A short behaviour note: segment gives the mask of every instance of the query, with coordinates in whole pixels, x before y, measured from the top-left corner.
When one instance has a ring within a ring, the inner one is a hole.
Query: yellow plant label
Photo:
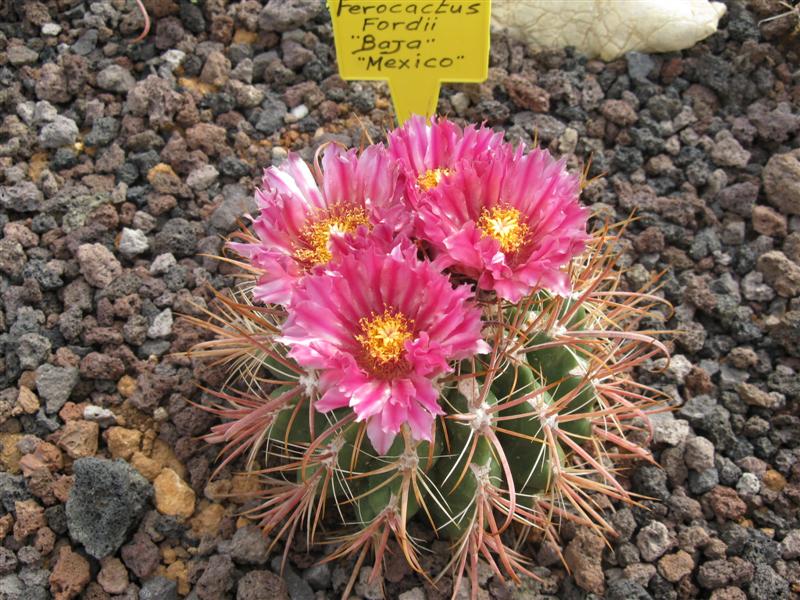
[[[401,123],[414,114],[433,115],[436,109],[441,82],[480,82],[486,79],[488,72],[490,33],[490,0],[327,0],[332,19],[339,71],[342,79],[371,80],[388,80],[397,117]]]

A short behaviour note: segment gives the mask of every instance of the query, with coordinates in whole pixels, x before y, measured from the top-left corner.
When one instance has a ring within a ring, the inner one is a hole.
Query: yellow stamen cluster
[[[446,168],[439,168],[435,169],[429,170],[417,178],[417,187],[424,191],[429,191],[434,188],[439,184],[443,177],[453,174],[453,170]]]
[[[369,360],[377,367],[384,367],[401,359],[405,351],[405,342],[412,338],[413,321],[408,318],[403,314],[387,308],[382,314],[376,314],[360,319],[359,323],[363,334],[356,336],[356,340],[361,344]]]
[[[485,236],[491,237],[498,241],[503,252],[510,253],[517,251],[526,241],[529,231],[528,227],[521,219],[521,214],[519,210],[510,206],[495,206],[490,208],[484,208],[477,223],[478,227]]]
[[[364,209],[356,207],[349,207],[345,209],[335,207],[324,213],[324,218],[315,219],[306,224],[301,231],[299,237],[300,242],[295,249],[293,255],[299,261],[313,265],[324,264],[331,260],[330,240],[332,235],[339,235],[353,232],[361,225],[368,225],[368,219]]]

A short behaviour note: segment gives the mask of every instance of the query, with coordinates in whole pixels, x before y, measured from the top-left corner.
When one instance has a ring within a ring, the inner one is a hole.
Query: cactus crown
[[[325,414],[315,411],[316,376],[286,357],[286,348],[277,342],[282,311],[253,304],[251,281],[217,297],[217,309],[209,312],[210,321],[194,320],[214,333],[215,339],[195,346],[192,353],[229,365],[233,375],[224,390],[209,392],[221,401],[210,408],[223,419],[205,438],[210,443],[223,444],[224,464],[240,456],[262,476],[262,503],[247,516],[259,521],[265,533],[289,543],[299,528],[306,527],[310,541],[316,539],[321,528],[339,520],[338,547],[326,560],[355,555],[360,565],[372,550],[378,568],[393,538],[413,569],[422,573],[418,547],[407,527],[415,515],[452,544],[452,559],[447,566],[458,582],[465,574],[477,578],[477,560],[486,560],[497,575],[518,582],[520,574],[536,577],[518,548],[532,534],[558,545],[558,523],[564,520],[612,533],[593,494],[634,503],[616,477],[615,465],[627,459],[652,460],[646,446],[649,436],[646,412],[655,406],[654,391],[630,379],[631,369],[667,349],[652,336],[657,332],[639,330],[640,324],[662,300],[651,293],[622,291],[612,249],[620,234],[605,230],[595,235],[581,261],[574,261],[570,274],[574,291],[568,298],[540,291],[513,305],[487,293],[480,301],[490,353],[460,361],[453,372],[439,381],[444,415],[437,419],[431,441],[414,441],[406,425],[385,454],[376,452],[353,413],[344,408]],[[364,323],[363,335],[379,366],[389,364],[396,353],[396,339],[406,337],[408,324],[389,312]]]

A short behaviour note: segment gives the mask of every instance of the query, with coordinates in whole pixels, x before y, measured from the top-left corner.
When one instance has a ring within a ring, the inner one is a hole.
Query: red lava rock
[[[99,583],[95,582],[90,582],[86,588],[81,596],[81,600],[110,600],[111,596],[106,592],[103,589]]]
[[[107,557],[101,561],[101,569],[97,576],[97,582],[101,585],[104,590],[110,594],[122,594],[127,587],[129,582],[128,573],[124,565],[119,559],[112,557]]]
[[[233,585],[233,575],[235,568],[231,558],[225,555],[218,554],[211,557],[208,561],[206,568],[198,580],[195,590],[200,600],[214,600],[224,597]]]
[[[122,266],[116,258],[106,247],[101,244],[96,243],[94,244],[84,244],[78,247],[76,254],[80,267],[81,272],[84,276],[87,282],[94,287],[103,289],[107,286],[122,273]]]
[[[177,3],[172,0],[142,0],[151,17],[156,19],[178,13],[179,7]]]
[[[0,540],[4,540],[13,529],[14,521],[13,517],[10,513],[0,517]]]
[[[215,41],[225,44],[228,44],[231,40],[233,36],[234,22],[233,18],[227,15],[220,14],[213,17],[211,24],[211,38]]]
[[[177,201],[174,196],[165,194],[159,194],[157,195],[150,195],[148,198],[148,211],[155,216],[159,216],[168,212],[177,206]]]
[[[612,99],[604,101],[601,107],[601,111],[604,117],[613,123],[622,127],[626,127],[633,124],[638,120],[638,116],[634,108],[627,101]]]
[[[679,550],[678,552],[664,556],[659,560],[658,569],[659,573],[668,581],[675,583],[679,581],[684,577],[692,572],[694,568],[694,561],[691,555],[683,550]]]
[[[688,390],[694,395],[709,394],[717,387],[713,384],[710,374],[700,367],[694,366],[685,379],[685,383]]]
[[[683,61],[681,57],[676,57],[668,60],[663,63],[660,74],[663,81],[667,84],[671,83],[676,78],[680,76],[683,72]]]
[[[74,459],[91,456],[97,453],[98,445],[99,427],[98,423],[82,420],[68,421],[62,430],[61,430],[58,443],[61,448],[66,451],[69,456]]]
[[[766,282],[782,297],[789,298],[800,294],[800,266],[792,262],[783,252],[777,250],[773,250],[763,254],[758,258],[757,265],[757,270],[763,274]]]
[[[602,567],[602,555],[604,547],[603,539],[595,534],[588,528],[580,528],[577,534],[569,544],[564,554],[565,561],[572,571],[576,582],[582,589],[603,596],[605,589],[605,585]]]
[[[85,406],[85,403],[76,403],[68,401],[64,405],[58,414],[61,419],[65,422],[78,420],[82,418]]]
[[[132,542],[122,547],[121,552],[122,559],[127,567],[140,579],[145,579],[155,572],[160,562],[160,553],[158,548],[145,533],[136,533]]]
[[[187,130],[186,135],[187,144],[190,149],[199,149],[209,156],[225,153],[227,149],[227,138],[225,129],[216,125],[208,123],[198,123]]]
[[[88,561],[80,555],[76,553],[68,546],[62,546],[59,552],[57,561],[49,578],[51,592],[53,593],[55,600],[69,600],[77,596],[90,581],[90,571]]]
[[[83,377],[89,379],[103,379],[117,381],[125,372],[125,366],[119,358],[113,357],[97,352],[91,352],[82,359],[80,365],[80,372]]]
[[[34,500],[25,500],[15,502],[16,520],[13,528],[14,538],[21,542],[41,528],[46,526],[46,521],[44,515],[44,509]]]
[[[753,578],[754,572],[754,568],[753,564],[738,557],[732,557],[729,559],[718,559],[706,562],[699,566],[697,577],[697,581],[704,589],[715,589],[730,585],[741,585],[747,583]]]
[[[52,486],[52,492],[57,499],[62,503],[67,501],[71,489],[74,482],[74,476],[70,475],[61,475]]]
[[[71,96],[67,86],[67,81],[63,69],[54,63],[48,62],[42,66],[39,76],[36,80],[36,84],[35,88],[37,97],[42,100],[46,100],[53,103],[61,103],[69,101]]]
[[[768,201],[784,214],[800,214],[800,151],[796,150],[783,154],[774,154],[767,163],[762,173],[764,185]]]
[[[159,19],[156,24],[156,38],[155,42],[156,46],[159,50],[165,50],[177,46],[179,42],[183,40],[186,35],[186,32],[181,21],[177,18],[173,17],[166,17],[168,18]]]
[[[540,113],[545,113],[549,111],[550,105],[550,97],[548,92],[544,89],[534,84],[523,76],[517,75],[512,75],[506,81],[506,87],[511,99],[518,107]]]
[[[52,529],[46,526],[39,529],[34,540],[34,547],[44,556],[50,554],[53,550],[56,539],[56,536]]]
[[[38,466],[35,470],[29,471],[23,466],[23,473],[26,479],[26,485],[31,494],[38,498],[46,505],[51,505],[57,503],[54,487],[57,481],[55,476],[44,466]],[[34,455],[26,455],[20,463],[22,465],[24,460],[28,458],[35,458]]]
[[[709,600],[747,600],[747,594],[740,588],[731,586],[731,587],[720,588],[716,590],[710,595]]]
[[[717,486],[705,495],[705,499],[718,519],[736,521],[742,518],[746,513],[747,509],[747,505],[738,495],[734,489],[722,486]]]
[[[753,207],[752,216],[753,227],[757,233],[773,237],[786,237],[788,228],[787,218],[769,207],[761,205],[757,205]]]
[[[289,596],[286,584],[282,578],[272,572],[263,570],[257,570],[249,572],[240,579],[238,583],[236,596],[237,600],[288,600]]]

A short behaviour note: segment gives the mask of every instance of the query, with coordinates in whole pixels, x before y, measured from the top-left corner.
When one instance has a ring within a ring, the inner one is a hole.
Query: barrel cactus
[[[222,419],[205,438],[223,447],[224,465],[239,457],[261,478],[260,505],[248,513],[274,541],[289,544],[302,528],[311,542],[326,538],[338,544],[325,560],[354,557],[356,564],[346,597],[362,564],[370,558],[376,578],[389,548],[398,547],[412,568],[426,576],[419,543],[408,528],[412,519],[449,543],[452,554],[446,568],[456,587],[468,576],[476,592],[479,561],[485,561],[497,577],[518,581],[521,575],[535,576],[522,544],[533,535],[558,547],[558,525],[565,520],[611,533],[596,495],[632,502],[630,494],[616,478],[622,460],[649,460],[647,414],[656,404],[653,391],[631,379],[633,368],[667,350],[642,324],[653,322],[662,301],[654,291],[627,289],[615,259],[623,224],[586,233],[589,213],[577,200],[585,178],[571,174],[545,150],[513,147],[501,135],[482,127],[460,128],[450,121],[414,118],[388,136],[388,146],[372,145],[360,152],[327,146],[311,168],[293,153],[282,166],[267,169],[256,197],[259,213],[228,242],[226,260],[241,267],[243,283],[219,295],[216,307],[196,322],[215,334],[191,353],[231,366],[232,376],[210,409]]]

